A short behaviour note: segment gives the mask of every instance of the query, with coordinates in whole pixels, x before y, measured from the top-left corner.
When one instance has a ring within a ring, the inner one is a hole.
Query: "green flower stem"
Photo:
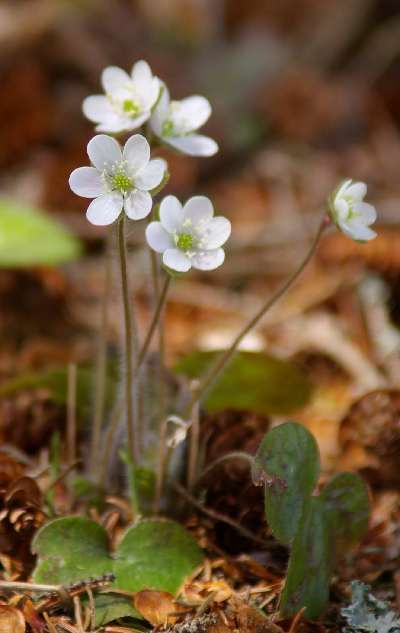
[[[189,435],[188,466],[187,469],[187,487],[189,491],[192,491],[197,480],[200,444],[200,419],[199,404],[198,401],[194,407],[193,405]]]
[[[68,378],[67,389],[67,445],[68,463],[72,464],[76,462],[76,452],[77,430],[76,402],[77,400],[77,365],[74,363],[69,363],[67,371]]]
[[[168,457],[172,453],[172,449],[167,446],[168,417],[162,420],[160,427],[159,441],[158,460],[156,475],[154,503],[153,510],[154,514],[158,514],[160,510],[161,501],[164,485],[165,473],[166,465],[169,461]]]
[[[108,235],[106,242],[106,248],[104,266],[104,288],[101,301],[100,324],[96,364],[95,383],[94,410],[93,428],[91,436],[90,455],[89,459],[90,471],[93,476],[95,471],[100,463],[100,443],[101,431],[105,408],[106,367],[107,359],[107,340],[108,318],[108,307],[111,284],[111,273],[110,240]]]
[[[163,286],[161,292],[158,297],[157,303],[151,323],[143,344],[139,352],[135,372],[135,376],[136,376],[145,359],[151,342],[155,331],[161,321],[162,313],[166,300],[167,295],[171,280],[170,275],[167,275]]]
[[[244,338],[258,323],[265,315],[279,300],[288,290],[299,277],[310,261],[315,253],[325,228],[330,224],[330,218],[325,212],[315,237],[307,254],[299,266],[290,276],[280,289],[268,299],[257,312],[237,335],[229,348],[221,353],[205,376],[200,382],[198,388],[194,392],[184,414],[184,419],[190,419],[193,409],[202,398],[214,382],[230,361]]]
[[[114,409],[111,415],[104,441],[102,454],[100,462],[99,485],[104,489],[106,489],[106,483],[108,471],[110,465],[113,449],[115,445],[114,437],[117,432],[118,428],[123,412],[123,407],[124,401],[123,397],[120,397],[115,404]]]
[[[134,329],[129,298],[129,292],[127,268],[127,256],[125,236],[125,214],[122,213],[117,224],[117,232],[121,279],[124,319],[125,343],[125,380],[124,384],[125,392],[126,419],[127,427],[128,449],[132,463],[139,463],[137,433],[134,424],[133,382],[133,361]]]
[[[212,462],[202,471],[197,479],[196,483],[203,478],[218,466],[223,463],[230,460],[238,460],[245,461],[248,465],[250,469],[254,463],[254,456],[242,451],[233,451],[223,455]]]

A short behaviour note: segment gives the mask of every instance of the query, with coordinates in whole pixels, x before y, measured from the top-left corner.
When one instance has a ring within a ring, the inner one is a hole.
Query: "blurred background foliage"
[[[65,257],[33,258],[26,243],[34,241],[33,229],[23,229],[24,245],[12,248],[19,257],[19,270],[11,270],[5,258],[0,276],[0,380],[13,378],[21,371],[44,370],[70,362],[89,363],[94,359],[100,300],[106,280],[104,274],[105,230],[85,221],[85,201],[70,192],[67,177],[75,167],[87,163],[86,144],[93,134],[92,124],[84,119],[80,106],[87,95],[99,93],[101,70],[111,63],[129,69],[137,59],[146,58],[155,73],[166,81],[177,99],[196,92],[209,97],[214,112],[204,131],[217,140],[222,150],[213,159],[200,160],[159,150],[169,160],[171,179],[165,190],[184,198],[195,193],[210,195],[219,211],[230,218],[234,227],[225,265],[212,275],[192,273],[173,285],[167,316],[169,360],[195,349],[210,351],[226,346],[237,328],[296,266],[306,249],[327,195],[345,175],[368,182],[370,200],[379,209],[379,239],[361,247],[332,232],[325,237],[316,260],[293,291],[245,342],[245,349],[294,360],[309,380],[329,390],[320,401],[318,388],[304,421],[315,433],[322,408],[324,419],[339,421],[353,399],[353,394],[399,382],[399,242],[400,8],[397,0],[111,0],[2,0],[0,7],[0,191],[5,200],[12,200],[21,213],[34,207],[46,212],[58,225],[46,225],[48,248],[57,235],[66,251]],[[47,429],[60,417],[47,393],[38,387],[36,392],[1,399],[0,429],[11,429],[14,419],[46,419]],[[147,282],[150,264],[142,242],[143,223],[134,223],[129,234],[131,282],[139,302],[139,320],[144,327],[151,305]],[[110,353],[116,355],[121,333],[119,285],[112,274],[108,331]],[[79,260],[55,269],[42,265],[63,262],[81,254]],[[34,253],[46,253],[44,245],[35,245]],[[59,234],[59,221],[67,228],[67,235]]]

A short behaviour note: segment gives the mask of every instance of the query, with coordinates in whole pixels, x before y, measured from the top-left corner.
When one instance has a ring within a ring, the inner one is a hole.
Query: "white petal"
[[[186,256],[184,252],[178,249],[174,248],[170,248],[165,251],[163,255],[163,262],[167,267],[180,272],[187,272],[191,267],[191,263],[190,259]]]
[[[205,196],[194,196],[186,202],[183,209],[184,213],[184,219],[192,222],[193,229],[210,221],[214,214],[213,206],[209,198]]]
[[[204,241],[205,248],[210,249],[216,249],[222,246],[226,242],[230,235],[231,231],[231,225],[230,221],[226,217],[219,216],[212,219],[207,227],[206,232],[203,239]]]
[[[370,204],[362,202],[356,202],[353,206],[354,211],[360,216],[362,220],[365,224],[369,225],[375,222],[377,218],[377,214],[376,210],[374,206]]]
[[[148,105],[146,106],[151,109],[154,106],[158,99],[160,94],[161,86],[161,82],[157,77],[153,77],[150,89],[148,95],[147,100],[143,99],[144,96],[142,95],[142,100],[144,100],[144,103]]]
[[[355,182],[346,188],[345,193],[346,197],[350,197],[356,201],[361,201],[365,196],[367,192],[367,185],[362,182]]]
[[[371,229],[360,222],[356,220],[352,220],[345,223],[339,223],[340,228],[346,235],[350,237],[354,240],[363,242],[368,241],[377,236],[376,232]]]
[[[111,118],[111,116],[97,125],[95,129],[97,132],[111,134],[117,134],[122,133],[128,130],[127,126],[128,124],[125,118],[115,114]]]
[[[341,183],[336,192],[335,196],[335,200],[342,197],[345,193],[350,185],[354,182],[350,179],[346,179]]]
[[[163,180],[167,165],[163,159],[153,159],[146,166],[136,173],[134,179],[136,187],[142,190],[151,190],[157,187]]]
[[[121,68],[114,66],[110,66],[103,71],[101,79],[102,85],[106,93],[113,97],[118,99],[129,98],[131,87],[131,79],[127,73]]]
[[[161,86],[162,93],[155,109],[150,119],[150,126],[153,131],[157,136],[161,136],[163,124],[168,117],[170,101],[170,97],[169,92],[167,87],[164,83],[160,82]]]
[[[211,156],[217,153],[219,148],[216,142],[212,139],[206,136],[194,134],[188,134],[190,135],[179,137],[163,137],[163,141],[183,153],[193,156],[202,156],[206,157]]]
[[[151,82],[153,77],[152,72],[148,63],[144,60],[140,60],[135,63],[132,69],[131,74],[132,79],[138,86],[142,86],[147,89]]]
[[[148,88],[144,92],[143,90],[139,91],[139,95],[141,100],[142,106],[145,111],[148,111],[149,115],[151,114],[151,110],[157,101],[160,91],[161,84],[159,79],[154,76]]]
[[[222,248],[219,248],[214,250],[198,251],[191,261],[194,268],[201,270],[212,270],[218,267],[223,264],[225,258],[225,254]]]
[[[143,191],[135,190],[125,198],[124,203],[124,207],[126,214],[130,219],[135,220],[139,220],[144,218],[148,216],[151,210],[152,206],[152,199],[151,195],[147,192]]]
[[[174,241],[172,237],[162,226],[160,222],[151,222],[148,226],[146,230],[146,238],[148,243],[151,248],[157,252],[162,253],[166,250],[175,247]]]
[[[100,196],[103,192],[103,183],[99,171],[93,167],[82,167],[74,170],[71,174],[69,180],[69,186],[74,193],[82,197],[93,198]]]
[[[84,115],[90,120],[94,122],[101,122],[109,119],[115,117],[115,112],[109,100],[106,96],[102,95],[94,95],[86,98],[83,102],[82,107]]]
[[[114,165],[122,160],[122,155],[119,143],[113,138],[106,135],[102,134],[96,136],[88,142],[87,151],[88,155],[93,165],[100,171],[110,171]]]
[[[169,195],[163,199],[160,205],[159,214],[161,223],[165,230],[171,233],[173,233],[181,228],[184,218],[183,208],[179,200],[175,196]]]
[[[133,67],[131,75],[137,91],[145,108],[146,109],[150,109],[157,100],[160,88],[160,82],[158,78],[154,77],[149,66],[146,61],[140,60]]]
[[[349,213],[349,206],[348,202],[344,199],[340,198],[335,200],[334,207],[336,214],[336,220],[339,221],[346,221],[348,217]]]
[[[141,126],[144,122],[148,120],[150,113],[146,112],[134,118],[123,115],[120,115],[114,112],[113,116],[110,116],[99,124],[96,128],[96,131],[102,132],[113,133],[129,132]]]
[[[127,163],[127,172],[132,176],[133,176],[147,165],[150,159],[150,147],[148,142],[145,137],[139,134],[137,134],[130,137],[126,143],[123,150],[123,158]]]
[[[123,204],[123,199],[121,194],[112,193],[110,194],[106,194],[99,197],[92,201],[87,210],[86,217],[93,225],[103,226],[111,224],[117,219],[121,212]]]
[[[183,118],[189,122],[188,127],[191,131],[195,131],[207,121],[211,114],[211,106],[208,100],[201,96],[194,95],[184,99],[179,102],[181,107],[180,114]]]

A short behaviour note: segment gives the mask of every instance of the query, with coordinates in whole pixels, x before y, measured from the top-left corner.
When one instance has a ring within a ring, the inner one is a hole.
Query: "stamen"
[[[137,116],[140,112],[140,105],[138,102],[131,99],[126,99],[125,101],[124,99],[122,106],[125,113],[133,116]]]
[[[178,248],[184,251],[186,251],[192,248],[194,243],[194,239],[192,235],[187,233],[183,233],[177,236],[177,238],[176,243]]]
[[[168,119],[163,122],[162,129],[162,136],[167,137],[172,136],[174,133],[174,125],[172,121],[173,120]]]
[[[112,187],[117,190],[123,193],[127,191],[132,188],[133,184],[131,180],[124,171],[118,171],[112,175]]]

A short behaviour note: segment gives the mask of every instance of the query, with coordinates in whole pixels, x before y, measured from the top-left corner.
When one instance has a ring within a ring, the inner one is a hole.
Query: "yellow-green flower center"
[[[179,235],[178,235],[176,243],[178,248],[185,251],[190,249],[192,248],[194,243],[194,239],[192,235],[187,233],[183,233]]]
[[[123,193],[127,191],[132,188],[133,184],[131,180],[124,171],[117,171],[112,177],[112,187],[117,190]]]
[[[162,129],[162,136],[166,137],[171,136],[174,134],[174,125],[172,121],[173,120],[168,119],[163,122]]]
[[[124,99],[122,106],[125,113],[133,116],[137,116],[140,112],[140,105],[135,101],[131,99],[126,99],[125,101]]]

